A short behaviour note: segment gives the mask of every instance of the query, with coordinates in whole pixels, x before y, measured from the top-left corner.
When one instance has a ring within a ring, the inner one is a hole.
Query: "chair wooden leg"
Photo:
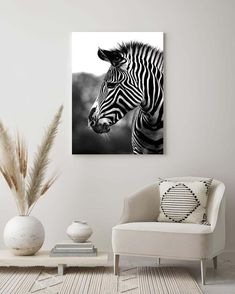
[[[206,271],[206,259],[201,259],[201,279],[202,285],[205,285]]]
[[[114,254],[114,275],[118,275],[119,271],[119,257],[121,257],[117,254]]]
[[[217,256],[213,257],[213,265],[215,270],[217,270]]]

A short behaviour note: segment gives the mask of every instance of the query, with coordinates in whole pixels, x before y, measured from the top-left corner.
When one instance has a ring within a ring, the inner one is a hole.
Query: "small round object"
[[[84,221],[73,221],[71,225],[68,227],[66,232],[69,237],[70,238],[75,242],[84,242],[89,239],[89,238],[92,234],[92,230],[90,226]]]
[[[9,220],[4,229],[4,242],[10,251],[15,255],[34,255],[42,246],[44,242],[45,236],[44,228],[40,221],[36,218],[32,216],[16,216]]]

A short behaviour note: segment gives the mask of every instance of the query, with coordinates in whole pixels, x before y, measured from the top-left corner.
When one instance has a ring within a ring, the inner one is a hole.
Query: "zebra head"
[[[133,73],[133,68],[132,63],[128,55],[128,53],[120,49],[109,50],[111,51],[99,49],[98,52],[98,57],[102,60],[106,61],[110,63],[110,67],[103,80],[98,97],[92,107],[89,114],[88,121],[89,126],[97,133],[105,133],[109,132],[111,126],[118,122],[122,118],[131,110],[138,106],[141,102],[143,94]]]

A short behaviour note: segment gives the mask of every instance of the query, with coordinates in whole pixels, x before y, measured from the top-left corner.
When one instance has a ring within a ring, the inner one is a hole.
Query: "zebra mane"
[[[128,42],[124,42],[120,44],[118,44],[118,50],[125,54],[129,53],[132,50],[138,50],[142,48],[144,48],[148,50],[146,51],[151,51],[160,52],[161,50],[157,47],[153,47],[152,45],[145,43],[144,43],[137,41],[132,41]]]
[[[113,51],[119,51],[125,55],[131,54],[131,55],[135,52],[141,49],[146,49],[142,51],[146,52],[145,53],[145,57],[149,56],[150,55],[154,55],[155,57],[153,62],[155,63],[158,68],[162,70],[163,66],[163,53],[161,49],[157,47],[155,47],[149,44],[135,41],[130,41],[132,42],[124,42],[120,44],[118,44],[117,48],[112,50]]]

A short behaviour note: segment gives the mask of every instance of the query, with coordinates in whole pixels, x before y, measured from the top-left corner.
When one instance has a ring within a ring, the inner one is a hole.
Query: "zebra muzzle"
[[[97,133],[106,133],[110,131],[110,127],[108,123],[104,122],[106,123],[96,123],[95,125],[91,126],[93,130]]]
[[[110,126],[109,119],[105,118],[97,118],[97,111],[96,107],[93,107],[90,112],[88,118],[88,123],[89,127],[91,127],[95,132],[100,134],[109,132],[110,130]]]

